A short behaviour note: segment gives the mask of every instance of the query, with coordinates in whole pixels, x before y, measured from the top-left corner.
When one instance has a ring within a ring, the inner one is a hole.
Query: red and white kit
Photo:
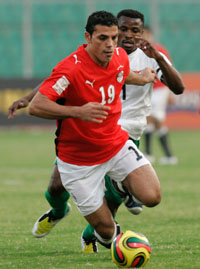
[[[84,45],[68,57],[62,60],[54,69],[50,77],[44,81],[39,91],[55,102],[61,98],[65,98],[65,106],[81,106],[89,102],[98,102],[112,107],[107,118],[101,124],[88,122],[75,118],[71,118],[65,119],[58,123],[57,138],[58,142],[56,146],[57,148],[57,155],[62,161],[73,164],[80,165],[92,165],[102,163],[112,158],[123,146],[128,139],[128,133],[121,129],[121,126],[117,124],[121,114],[121,102],[119,96],[126,77],[129,73],[129,62],[127,54],[122,48],[116,48],[112,58],[106,69],[98,65],[89,57]]]

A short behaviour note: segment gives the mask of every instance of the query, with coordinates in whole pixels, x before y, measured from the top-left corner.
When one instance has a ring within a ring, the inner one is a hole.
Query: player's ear
[[[86,31],[85,34],[85,39],[87,43],[90,43],[91,39],[91,34],[90,36],[89,32]]]

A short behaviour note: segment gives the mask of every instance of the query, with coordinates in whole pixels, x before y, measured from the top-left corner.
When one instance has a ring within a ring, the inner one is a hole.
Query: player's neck
[[[137,49],[137,47],[135,48],[130,51],[126,51],[128,55],[136,51]]]
[[[104,68],[108,68],[107,67],[109,63],[110,62],[106,61],[102,62],[103,61],[99,60],[99,57],[98,59],[90,49],[88,49],[88,45],[85,49],[91,59],[98,65]]]

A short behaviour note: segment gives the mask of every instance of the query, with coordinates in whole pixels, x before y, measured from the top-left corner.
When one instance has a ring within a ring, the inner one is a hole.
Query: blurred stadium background
[[[49,121],[41,120],[27,115],[25,110],[19,111],[19,116],[10,121],[7,118],[8,108],[14,101],[27,93],[46,77],[50,74],[55,64],[75,50],[80,45],[84,42],[84,28],[88,15],[94,11],[99,10],[106,10],[111,12],[116,15],[120,10],[129,8],[136,9],[144,13],[146,19],[145,24],[149,25],[154,31],[155,40],[165,46],[170,52],[174,65],[182,74],[187,89],[183,95],[176,97],[174,106],[169,107],[167,121],[170,128],[179,129],[200,129],[200,55],[199,51],[200,35],[200,0],[109,0],[72,0],[0,0],[0,56],[1,60],[0,69],[0,126],[7,126],[19,124],[40,123],[49,125]]]
[[[167,123],[172,132],[172,148],[179,159],[179,166],[161,166],[155,162],[155,167],[161,181],[163,193],[163,200],[161,205],[151,210],[145,209],[141,215],[132,219],[132,214],[126,214],[126,209],[122,206],[119,212],[118,219],[123,230],[131,229],[133,224],[134,229],[143,233],[149,238],[153,248],[151,260],[147,266],[150,269],[160,268],[165,269],[200,269],[199,221],[200,211],[199,194],[200,154],[199,132],[200,126],[200,0],[0,0],[0,146],[1,150],[0,177],[0,217],[1,221],[0,228],[1,233],[0,250],[1,255],[0,268],[46,269],[51,268],[83,269],[88,268],[117,268],[111,262],[110,253],[100,245],[100,255],[94,256],[82,255],[80,248],[80,237],[84,224],[84,220],[72,202],[73,211],[68,220],[62,222],[48,238],[41,241],[32,237],[30,232],[37,216],[49,209],[43,194],[46,189],[50,176],[55,156],[53,141],[54,135],[50,128],[44,129],[39,126],[55,127],[54,121],[49,121],[29,116],[25,109],[17,111],[17,116],[8,121],[8,107],[17,99],[27,94],[50,73],[55,64],[68,55],[84,42],[84,28],[88,15],[97,10],[104,10],[111,11],[116,15],[120,10],[129,8],[136,9],[144,13],[147,25],[150,25],[154,32],[155,41],[159,42],[168,48],[175,66],[182,74],[186,87],[184,94],[177,96],[173,105],[168,108]],[[154,148],[155,157],[159,158],[163,154],[159,145],[155,139]]]

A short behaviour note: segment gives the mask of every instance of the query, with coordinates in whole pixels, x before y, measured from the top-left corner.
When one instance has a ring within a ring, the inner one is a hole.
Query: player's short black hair
[[[124,16],[136,19],[141,19],[141,20],[143,23],[144,25],[144,15],[140,12],[136,10],[130,9],[123,9],[125,10],[121,10],[117,15],[117,19],[118,19],[122,16]]]
[[[87,32],[91,35],[92,35],[95,29],[95,26],[98,25],[110,26],[117,25],[118,27],[118,23],[117,19],[112,13],[104,11],[97,11],[93,13],[88,17],[87,23],[85,28]]]

